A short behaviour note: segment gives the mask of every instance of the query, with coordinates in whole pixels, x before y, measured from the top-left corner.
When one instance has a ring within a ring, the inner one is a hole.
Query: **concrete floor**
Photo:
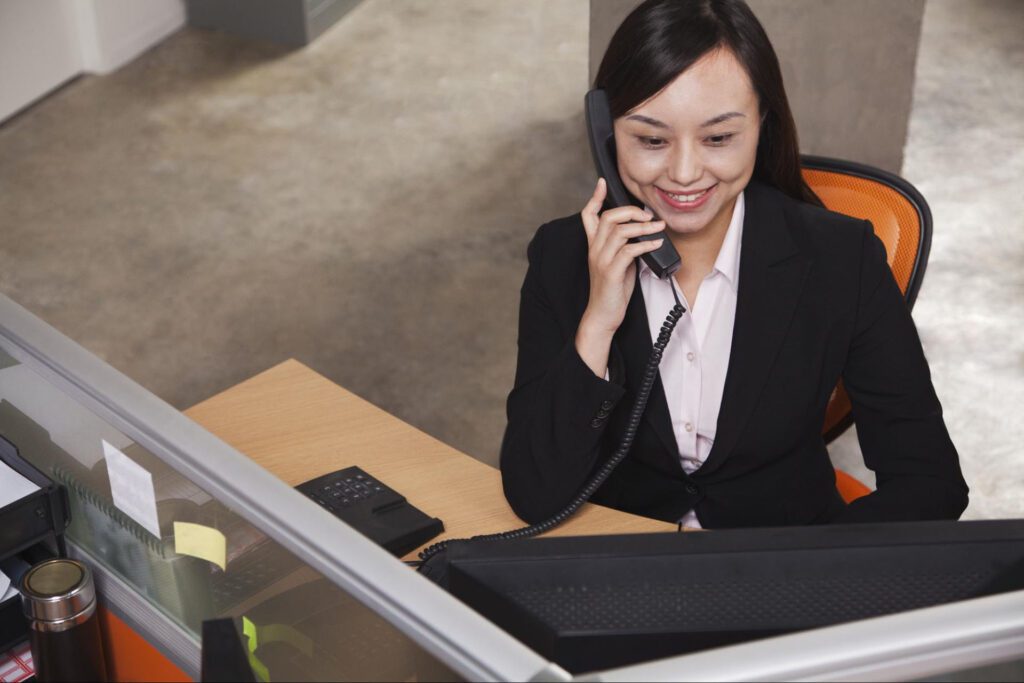
[[[589,0],[484,3],[471,0],[367,0],[306,50],[291,52],[210,32],[185,29],[113,75],[81,78],[0,127],[1,291],[169,402],[183,409],[291,356],[429,433],[487,462],[495,463],[514,366],[517,306],[527,242],[539,223],[577,211],[588,195],[592,176],[580,109],[587,78]],[[931,201],[936,223],[931,262],[915,313],[947,419],[974,493],[967,517],[1024,517],[1024,457],[1016,449],[1024,434],[1014,415],[1024,404],[1024,363],[1021,256],[1024,245],[1024,129],[1023,8],[1014,0],[928,0],[905,174]],[[832,448],[837,463],[867,480],[852,430]]]
[[[291,356],[387,410],[479,458],[495,462],[504,422],[504,400],[514,373],[518,297],[527,242],[540,222],[576,211],[585,202],[591,173],[580,108],[587,78],[588,0],[489,3],[461,0],[367,0],[306,50],[290,52],[200,30],[185,29],[112,76],[82,78],[0,128],[0,208],[7,236],[0,248],[1,290],[175,406],[185,408]]]

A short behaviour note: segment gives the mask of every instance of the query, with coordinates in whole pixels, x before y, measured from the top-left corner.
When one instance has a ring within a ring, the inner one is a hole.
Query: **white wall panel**
[[[82,0],[79,4],[79,24],[82,28],[83,70],[95,73],[109,73],[124,65],[186,24],[186,10],[184,0]]]
[[[186,24],[185,0],[0,0],[0,123],[80,72],[109,73],[124,65]]]
[[[0,5],[0,122],[82,71],[82,57],[78,38],[77,13],[73,7],[74,0],[1,0]]]

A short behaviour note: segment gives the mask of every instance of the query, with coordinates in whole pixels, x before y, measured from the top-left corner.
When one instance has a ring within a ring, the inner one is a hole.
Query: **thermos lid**
[[[95,607],[95,589],[91,574],[84,564],[68,559],[53,559],[34,565],[24,576],[21,583],[22,606],[25,616],[33,621],[52,622],[76,621],[80,616],[88,616]]]

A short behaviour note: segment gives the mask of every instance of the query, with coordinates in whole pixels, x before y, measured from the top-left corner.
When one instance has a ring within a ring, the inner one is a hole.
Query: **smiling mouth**
[[[676,193],[668,192],[656,186],[656,190],[666,204],[671,208],[678,210],[694,210],[704,205],[708,198],[713,193],[718,183],[700,191],[684,193]]]
[[[694,193],[684,194],[677,194],[664,191],[667,196],[677,202],[684,203],[690,203],[694,202],[707,193],[712,188],[708,188]]]

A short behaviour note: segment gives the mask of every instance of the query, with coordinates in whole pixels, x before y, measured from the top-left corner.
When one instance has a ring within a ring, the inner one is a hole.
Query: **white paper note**
[[[12,584],[11,580],[0,570],[0,603],[4,602],[14,595],[18,591],[10,584]]]
[[[0,461],[0,508],[20,499],[38,490],[39,487],[4,463]]]
[[[18,595],[19,591],[15,582],[10,579],[7,575],[0,571],[0,602],[4,602]]]
[[[116,506],[159,539],[160,533],[154,488],[151,474],[105,440],[102,444],[108,471],[113,501]]]

